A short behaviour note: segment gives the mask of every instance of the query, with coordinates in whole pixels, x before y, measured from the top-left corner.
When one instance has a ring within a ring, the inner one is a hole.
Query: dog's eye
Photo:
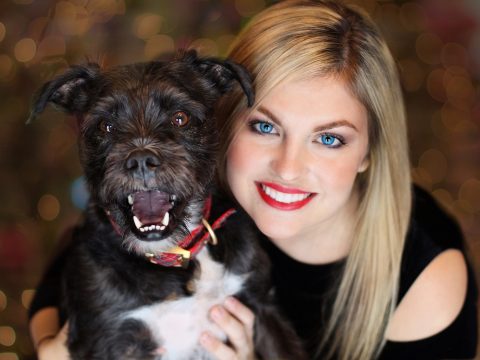
[[[106,121],[102,121],[99,126],[100,130],[102,130],[104,132],[109,133],[113,132],[114,128],[112,124],[110,122]]]
[[[190,118],[186,113],[182,111],[177,111],[173,116],[171,121],[173,125],[180,127],[182,127],[186,125],[189,122]]]

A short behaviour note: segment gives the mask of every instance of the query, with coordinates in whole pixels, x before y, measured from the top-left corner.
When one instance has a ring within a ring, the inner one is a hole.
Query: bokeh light
[[[72,202],[78,209],[82,210],[86,209],[89,197],[89,192],[86,184],[84,176],[78,178],[72,183],[71,188],[71,198]]]
[[[480,181],[477,179],[469,179],[461,185],[459,192],[458,198],[466,204],[468,204],[467,208],[472,212],[480,212]]]
[[[5,310],[8,304],[7,298],[6,294],[2,291],[0,289],[0,311],[1,311]]]
[[[136,17],[134,21],[134,26],[133,30],[135,34],[138,38],[146,40],[159,33],[161,29],[162,21],[163,21],[162,17],[156,14],[143,14]]]
[[[59,214],[60,210],[60,204],[57,198],[50,194],[44,194],[38,202],[37,209],[40,216],[43,220],[50,221],[56,219]]]
[[[21,302],[24,307],[24,308],[28,309],[30,305],[32,300],[35,293],[35,290],[31,289],[27,289],[23,291],[22,290],[21,298]]]
[[[76,145],[77,133],[72,120],[59,113],[46,111],[41,121],[24,126],[34,90],[70,65],[95,61],[106,67],[132,62],[152,60],[186,46],[197,47],[200,54],[225,56],[239,30],[255,14],[273,1],[255,0],[200,1],[196,0],[168,1],[135,0],[10,0],[2,2],[2,16],[0,20],[0,118],[0,159],[4,167],[0,173],[0,183],[6,191],[2,198],[3,207],[0,211],[0,261],[2,284],[0,295],[0,312],[4,321],[0,325],[14,329],[16,338],[15,343],[7,348],[0,347],[0,360],[35,359],[34,350],[25,345],[30,343],[26,321],[26,309],[40,276],[55,248],[59,233],[76,222],[80,213],[87,205],[89,195],[81,172]],[[478,182],[480,178],[480,15],[476,0],[439,1],[435,0],[405,0],[397,1],[351,0],[369,11],[383,33],[399,67],[406,105],[413,176],[417,183],[431,192],[440,203],[458,218],[470,246],[478,259],[480,252],[480,212]],[[464,21],[472,18],[476,16],[476,22]],[[449,4],[457,4],[452,12]]]
[[[5,25],[1,22],[0,23],[0,41],[1,43],[4,39],[6,34],[6,29]]]
[[[27,62],[33,59],[35,55],[37,47],[35,42],[33,39],[29,38],[26,38],[19,40],[15,46],[14,52],[15,56],[16,59],[20,62]]]
[[[219,55],[219,51],[218,46],[214,40],[206,38],[202,38],[196,40],[192,42],[191,47],[195,48],[201,56],[217,56]]]
[[[19,358],[17,354],[12,352],[2,352],[4,353],[0,353],[0,360],[19,360]]]
[[[16,334],[14,329],[12,327],[8,326],[0,326],[0,344],[4,346],[12,346],[15,342],[16,338]]]

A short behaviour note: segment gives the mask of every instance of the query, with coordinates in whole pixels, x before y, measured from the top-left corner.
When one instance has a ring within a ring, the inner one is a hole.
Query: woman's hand
[[[215,357],[219,360],[251,360],[255,359],[255,353],[253,341],[253,332],[255,316],[251,310],[233,297],[228,297],[223,305],[217,305],[212,308],[210,312],[210,317],[226,334],[229,340],[230,346],[221,341],[208,332],[204,332],[200,339],[200,344]]]
[[[48,336],[40,340],[37,346],[37,355],[39,360],[66,360],[70,359],[69,353],[66,345],[68,330],[68,323],[66,323],[60,331],[54,336]]]

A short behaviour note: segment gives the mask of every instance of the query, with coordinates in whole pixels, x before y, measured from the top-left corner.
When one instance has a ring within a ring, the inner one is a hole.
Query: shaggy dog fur
[[[218,245],[206,244],[195,258],[179,267],[162,266],[149,261],[158,254],[169,251],[201,224],[215,169],[217,140],[213,111],[216,100],[234,86],[241,85],[249,105],[253,103],[253,90],[248,73],[238,64],[211,58],[199,58],[193,50],[176,59],[129,65],[104,70],[95,64],[72,67],[40,89],[33,106],[30,120],[42,112],[49,103],[77,118],[80,130],[79,143],[80,155],[90,193],[90,203],[84,221],[76,230],[69,250],[63,285],[64,309],[69,321],[68,347],[74,359],[209,359],[208,355],[198,344],[199,334],[206,329],[226,340],[226,336],[208,318],[208,309],[215,304],[222,303],[226,296],[234,295],[252,309],[256,315],[254,337],[257,356],[264,359],[299,359],[303,357],[300,345],[292,331],[280,317],[271,300],[268,258],[258,245],[256,232],[247,216],[238,209],[215,232],[218,239]],[[214,198],[210,224],[231,206],[224,201]]]

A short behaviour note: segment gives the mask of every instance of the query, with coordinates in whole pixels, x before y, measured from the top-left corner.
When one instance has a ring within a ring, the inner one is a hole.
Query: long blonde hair
[[[410,217],[411,201],[411,181],[404,107],[395,64],[385,42],[368,15],[360,9],[330,1],[285,0],[268,8],[253,18],[240,34],[231,49],[229,57],[247,68],[253,76],[258,104],[276,85],[288,80],[330,75],[339,76],[346,81],[352,92],[365,106],[369,115],[369,168],[357,177],[356,184],[359,194],[358,215],[354,241],[342,274],[326,327],[321,333],[318,350],[326,358],[355,359],[373,359],[384,345],[386,327],[396,304],[402,251]],[[236,131],[239,115],[247,111],[241,92],[236,91],[219,103],[217,115],[222,141],[219,175],[220,182],[228,187],[225,180],[225,163],[229,145]]]

